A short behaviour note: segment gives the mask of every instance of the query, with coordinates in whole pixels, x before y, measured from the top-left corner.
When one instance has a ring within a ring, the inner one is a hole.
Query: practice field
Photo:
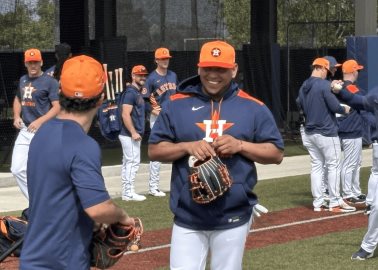
[[[326,212],[313,212],[311,205],[311,199],[309,176],[305,175],[264,181],[258,183],[256,190],[262,204],[268,208],[270,212],[255,220],[252,230],[247,240],[243,266],[243,269],[269,270],[280,269],[308,269],[312,270],[327,269],[339,270],[351,269],[356,270],[377,269],[378,262],[376,257],[366,261],[350,261],[350,255],[358,249],[363,236],[366,230],[368,217],[364,216],[361,206],[355,213],[337,214]],[[169,248],[172,220],[172,216],[168,208],[168,197],[162,198],[149,197],[145,202],[124,202],[120,200],[116,200],[118,204],[125,208],[130,214],[140,216],[144,222],[146,232],[143,237],[142,242],[143,247],[138,253],[126,254],[119,263],[110,269],[118,270],[125,269],[138,269],[142,270],[157,269],[169,269]],[[5,262],[0,264],[0,269],[18,269],[18,258],[7,258]],[[361,186],[365,192],[370,168],[362,168],[361,173]]]

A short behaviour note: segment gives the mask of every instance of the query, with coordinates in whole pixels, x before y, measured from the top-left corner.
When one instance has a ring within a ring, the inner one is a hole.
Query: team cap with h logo
[[[33,62],[31,61],[37,62],[41,62],[42,60],[42,58],[40,50],[33,48],[26,50],[24,54],[24,62]]]
[[[205,43],[202,47],[200,52],[200,56],[199,60],[198,67],[212,67],[231,68],[235,68],[235,49],[229,44],[223,41],[214,41]]]

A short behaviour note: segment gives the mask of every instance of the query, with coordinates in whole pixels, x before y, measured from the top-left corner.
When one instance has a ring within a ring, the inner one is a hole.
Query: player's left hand
[[[253,216],[257,217],[261,217],[262,214],[264,214],[268,213],[268,209],[262,205],[260,204],[256,204],[253,209]]]
[[[239,152],[241,149],[241,140],[237,139],[230,135],[229,136],[228,134],[217,137],[212,144],[213,147],[218,156],[223,157],[228,157]]]

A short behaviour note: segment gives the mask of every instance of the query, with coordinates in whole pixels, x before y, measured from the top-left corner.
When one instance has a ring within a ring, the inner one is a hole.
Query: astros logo
[[[202,129],[205,133],[206,134],[204,139],[208,142],[213,142],[217,137],[222,136],[224,131],[228,129],[235,124],[233,123],[226,123],[226,120],[219,120],[219,115],[217,111],[214,111],[213,115],[211,120],[204,120],[203,123],[196,123],[197,126]]]
[[[221,50],[218,48],[213,48],[211,52],[212,56],[215,57],[219,57],[221,54]]]

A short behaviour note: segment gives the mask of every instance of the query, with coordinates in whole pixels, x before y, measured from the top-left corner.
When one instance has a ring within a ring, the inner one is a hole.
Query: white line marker
[[[261,228],[248,231],[251,233],[252,232],[254,233],[264,231],[288,227],[310,223],[326,220],[331,219],[354,215],[363,213],[363,211],[362,210],[354,212],[331,216],[324,217],[312,219],[300,221],[289,223],[278,225]],[[151,247],[141,249],[137,252],[133,252],[129,251],[124,253],[124,255],[139,253],[142,253],[150,251],[158,250],[166,248],[168,248],[172,245],[168,244],[164,244],[166,245],[162,245]]]

